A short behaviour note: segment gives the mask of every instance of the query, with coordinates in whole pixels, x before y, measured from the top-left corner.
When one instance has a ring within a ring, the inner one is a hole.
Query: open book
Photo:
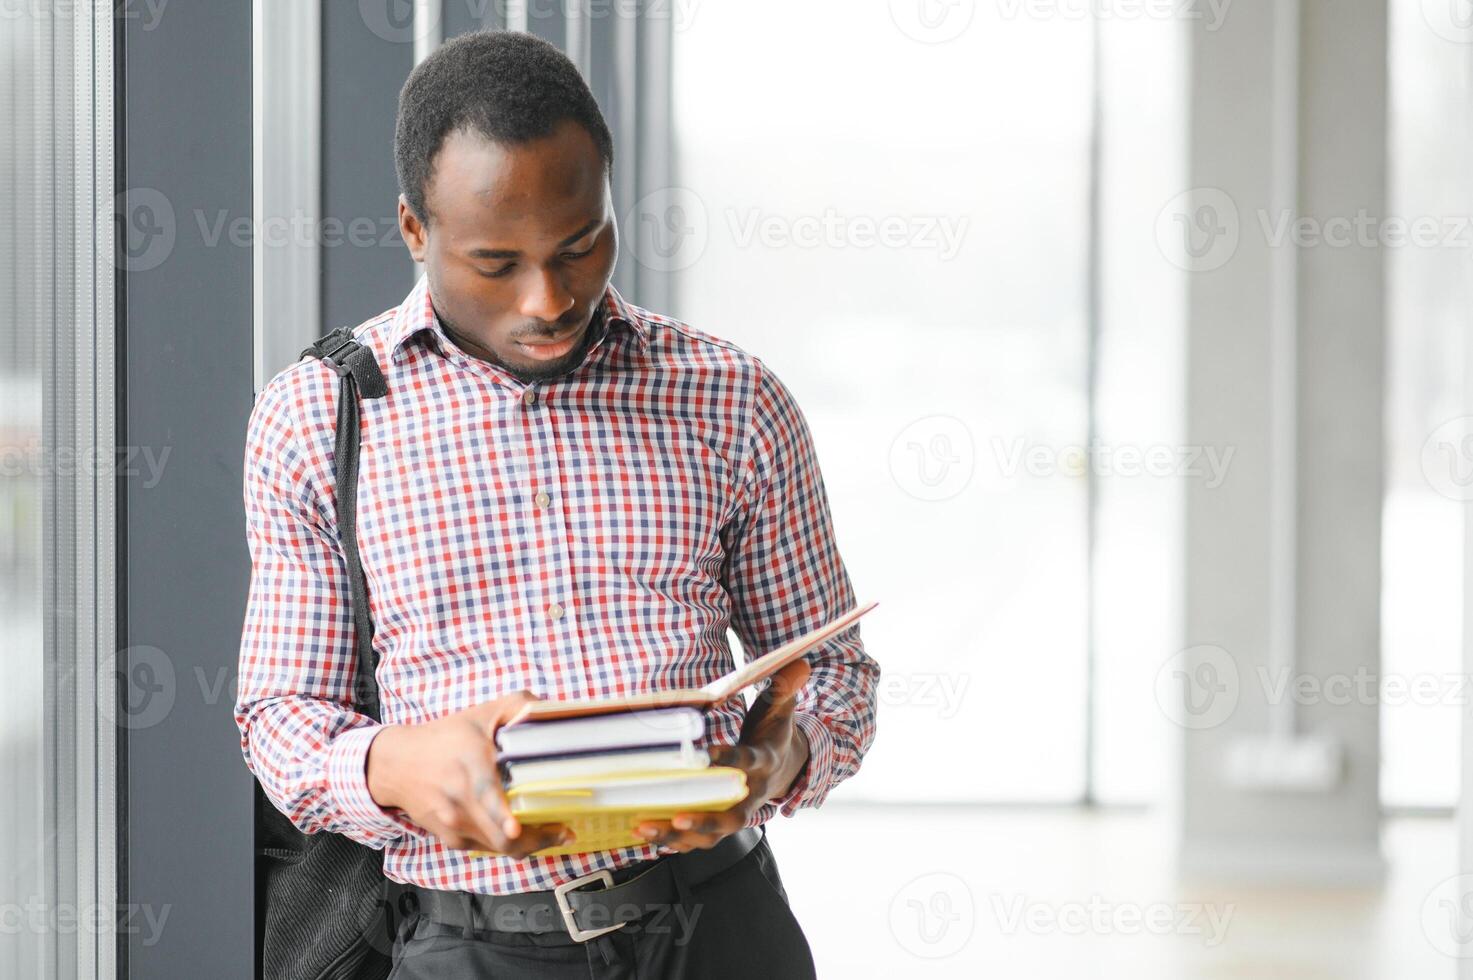
[[[731,698],[745,688],[771,676],[809,651],[842,632],[875,607],[877,602],[869,602],[858,606],[828,623],[783,645],[698,689],[668,690],[620,697],[564,701],[532,701],[507,725],[640,710],[677,707],[711,708]]]

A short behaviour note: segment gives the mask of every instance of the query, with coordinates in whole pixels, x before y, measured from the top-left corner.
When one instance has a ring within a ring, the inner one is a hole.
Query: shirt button
[[[550,496],[545,492],[540,492],[536,494],[535,500],[538,508],[546,508],[550,503]]]
[[[528,389],[523,394],[522,399],[525,405],[530,406],[534,405],[537,399],[536,390]]]
[[[563,606],[558,603],[553,603],[548,608],[549,616],[554,620],[558,620],[562,618],[565,611]]]

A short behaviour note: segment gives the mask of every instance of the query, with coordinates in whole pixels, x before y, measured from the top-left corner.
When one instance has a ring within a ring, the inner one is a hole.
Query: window
[[[1398,683],[1386,686],[1382,703],[1382,801],[1391,806],[1450,806],[1456,802],[1459,784],[1460,715],[1467,695],[1462,683],[1463,514],[1468,490],[1447,467],[1468,465],[1466,454],[1453,459],[1444,454],[1467,412],[1463,400],[1464,341],[1470,297],[1465,284],[1473,233],[1458,225],[1467,221],[1470,148],[1464,120],[1469,111],[1468,46],[1446,35],[1449,26],[1426,19],[1418,0],[1398,0],[1390,5],[1390,82],[1389,213],[1408,222],[1434,220],[1440,230],[1435,245],[1386,248],[1388,356],[1386,423],[1387,473],[1383,526],[1382,675]]]
[[[839,792],[845,797],[885,800],[1075,800],[1084,792],[1087,622],[1086,483],[1075,451],[1087,438],[1087,280],[1092,110],[1091,24],[1080,20],[1036,20],[983,5],[955,37],[946,25],[891,16],[901,5],[761,2],[701,5],[675,35],[673,81],[677,195],[685,245],[667,256],[677,275],[674,313],[761,356],[795,392],[815,434],[842,546],[859,594],[883,602],[864,628],[885,669],[880,708],[883,730],[865,769]],[[959,766],[955,746],[978,746]]]
[[[6,12],[0,35],[0,105],[6,129],[0,140],[0,194],[6,219],[0,226],[0,422],[0,660],[7,668],[0,690],[0,823],[0,906],[6,910],[6,927],[0,941],[0,976],[41,977],[112,975],[115,936],[84,924],[110,922],[116,901],[113,772],[116,733],[111,720],[110,654],[114,647],[112,330],[112,150],[109,136],[96,133],[94,121],[111,119],[111,11],[22,5]]]

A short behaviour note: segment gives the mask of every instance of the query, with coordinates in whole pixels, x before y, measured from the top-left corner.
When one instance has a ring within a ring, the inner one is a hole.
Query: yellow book
[[[745,773],[738,768],[710,767],[704,769],[635,771],[601,776],[540,781],[514,786],[507,793],[512,813],[526,826],[557,823],[569,825],[576,837],[572,844],[540,850],[539,855],[575,854],[648,843],[633,833],[634,826],[646,820],[666,820],[678,813],[725,810],[747,796]]]

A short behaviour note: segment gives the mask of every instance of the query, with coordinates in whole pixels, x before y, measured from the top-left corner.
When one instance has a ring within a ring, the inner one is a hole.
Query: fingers
[[[487,739],[483,742],[481,755],[473,761],[477,782],[474,810],[482,816],[480,826],[493,835],[488,841],[496,840],[494,851],[514,857],[522,857],[540,850],[572,842],[574,838],[572,831],[562,824],[552,824],[525,826],[513,815],[497,761],[493,739]]]
[[[792,714],[796,707],[797,696],[811,676],[811,668],[807,661],[801,658],[776,673],[768,685],[755,698],[747,714],[747,724],[753,725]]]
[[[564,826],[558,823],[525,828],[512,813],[496,762],[494,746],[490,739],[479,739],[478,749],[459,759],[463,777],[446,792],[441,821],[452,834],[452,839],[446,840],[447,846],[480,849],[519,858],[542,849],[573,841],[573,834]]]
[[[468,812],[476,828],[493,850],[499,853],[521,855],[548,845],[541,842],[545,834],[522,840],[523,827],[513,814],[501,779],[495,744],[495,731],[517,715],[526,704],[541,698],[523,689],[477,706],[467,713],[476,731],[478,752],[462,760],[470,785]],[[558,842],[554,833],[552,843]]]
[[[659,820],[643,821],[635,827],[635,834],[652,844],[682,852],[712,847],[723,838],[742,829],[746,823],[746,815],[740,808],[724,811],[677,814],[668,821]]]
[[[472,786],[468,809],[485,840],[501,853],[508,853],[512,842],[520,836],[522,828],[518,820],[512,815],[494,758],[494,750],[488,740],[483,748],[481,757],[470,761],[468,768]]]
[[[575,838],[571,830],[562,824],[548,824],[542,825],[524,826],[521,835],[505,850],[490,848],[482,841],[467,841],[454,848],[467,851],[472,857],[509,857],[521,859],[540,851],[574,842]]]
[[[769,684],[762,692],[758,699],[765,698],[775,703],[794,701],[811,676],[811,667],[806,659],[800,658],[776,673]]]
[[[734,745],[721,745],[708,747],[708,754],[712,765],[739,768],[751,775],[761,771],[766,761],[763,752],[755,746],[740,742]]]
[[[481,743],[481,753],[478,760],[480,777],[483,783],[477,798],[508,837],[515,838],[520,834],[520,823],[512,814],[501,776],[494,739],[488,738]]]
[[[447,795],[445,802],[437,811],[438,825],[427,826],[446,846],[459,850],[483,851],[515,858],[522,858],[540,850],[573,842],[574,834],[564,824],[518,825],[515,835],[509,834],[484,805],[473,799],[457,799]]]
[[[519,690],[491,701],[482,703],[467,711],[478,723],[482,734],[489,739],[494,739],[497,729],[515,720],[527,704],[543,700],[540,696],[525,690]]]

